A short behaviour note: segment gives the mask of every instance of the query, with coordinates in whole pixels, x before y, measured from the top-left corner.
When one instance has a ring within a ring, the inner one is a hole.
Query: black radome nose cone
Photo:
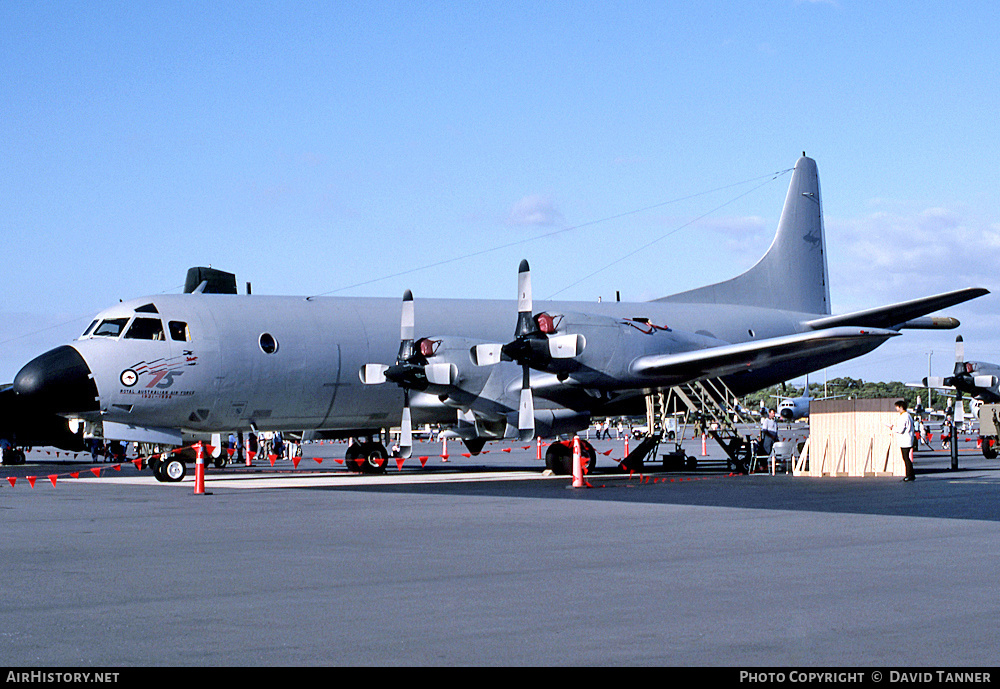
[[[34,410],[56,413],[79,413],[99,410],[98,392],[90,370],[83,358],[72,346],[64,345],[42,354],[25,365],[14,378],[13,388],[19,400]]]

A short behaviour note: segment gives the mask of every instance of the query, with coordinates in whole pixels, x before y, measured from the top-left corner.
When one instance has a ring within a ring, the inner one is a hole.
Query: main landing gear
[[[349,471],[358,471],[363,474],[382,474],[386,473],[388,462],[389,454],[383,444],[369,439],[363,442],[353,442],[347,449],[345,456],[345,462]]]
[[[573,457],[572,440],[553,442],[546,451],[545,457],[546,469],[557,475],[571,475],[573,471]],[[582,460],[586,462],[587,473],[591,473],[596,469],[597,459],[597,453],[593,446],[586,440],[580,439],[581,454]]]

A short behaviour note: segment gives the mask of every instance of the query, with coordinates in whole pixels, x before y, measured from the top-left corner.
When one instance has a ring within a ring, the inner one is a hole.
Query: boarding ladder
[[[751,437],[740,435],[739,424],[754,424],[754,419],[742,412],[737,398],[721,379],[706,379],[669,388],[663,406],[664,412],[685,411],[687,419],[692,420],[696,430],[710,435],[725,451],[731,465],[744,472],[751,466],[755,451]]]

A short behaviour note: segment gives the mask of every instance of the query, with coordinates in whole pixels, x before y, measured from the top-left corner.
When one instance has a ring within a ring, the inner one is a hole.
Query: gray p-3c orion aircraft
[[[412,423],[454,424],[456,433],[477,453],[489,439],[545,437],[586,429],[592,416],[644,414],[644,395],[677,384],[719,377],[737,396],[865,354],[906,328],[954,328],[958,321],[925,315],[988,293],[984,288],[970,288],[839,316],[831,315],[823,219],[816,163],[804,155],[796,163],[774,241],[759,263],[734,279],[643,303],[532,302],[529,265],[519,266],[517,301],[463,299],[365,298],[238,295],[232,274],[193,268],[184,294],[152,296],[119,303],[100,313],[77,340],[44,353],[24,366],[0,396],[0,435],[19,445],[48,444],[69,449],[81,446],[84,435],[99,431],[103,438],[177,445],[216,433],[251,430],[323,431],[326,437],[366,437],[390,427],[401,427],[400,455],[410,454]],[[386,448],[372,440],[349,447],[347,457],[385,458]]]

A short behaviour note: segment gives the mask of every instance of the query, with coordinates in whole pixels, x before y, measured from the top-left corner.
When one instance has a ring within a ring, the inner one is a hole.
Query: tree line
[[[907,387],[905,383],[896,381],[888,382],[867,381],[845,377],[828,380],[825,384],[810,382],[809,395],[815,398],[821,398],[825,396],[839,396],[843,398],[865,399],[880,398],[905,399],[911,409],[915,407],[919,395],[924,408],[928,406],[926,388],[917,388]],[[758,408],[762,400],[767,408],[776,408],[778,401],[775,396],[786,397],[798,397],[804,394],[802,386],[779,384],[743,397],[743,406]],[[934,392],[932,403],[937,408],[947,407],[947,398],[940,394]]]

